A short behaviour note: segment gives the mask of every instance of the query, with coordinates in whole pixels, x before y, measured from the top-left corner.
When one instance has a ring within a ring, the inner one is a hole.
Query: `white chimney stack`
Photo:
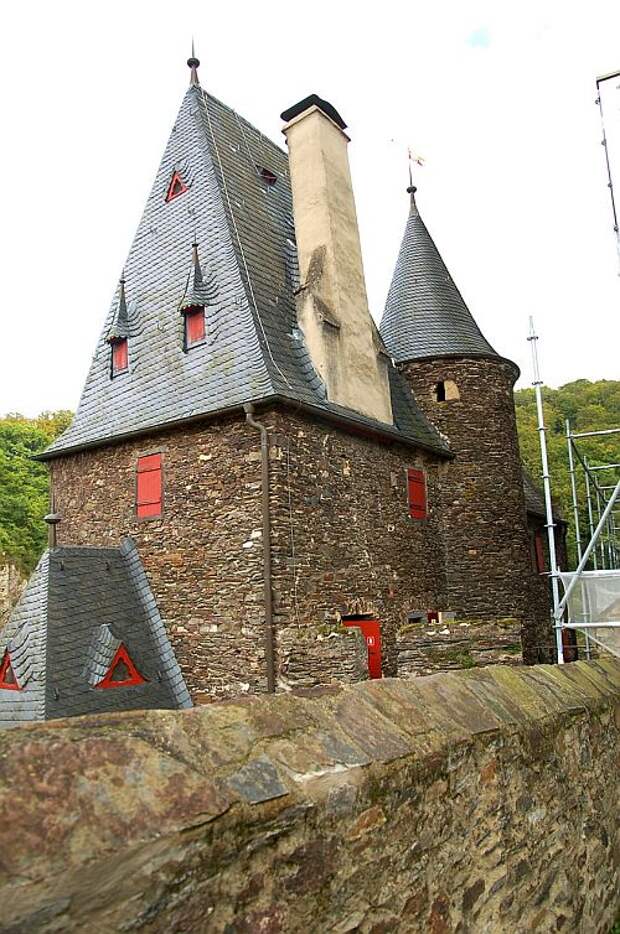
[[[301,284],[298,299],[298,320],[315,367],[325,383],[329,400],[382,422],[392,424],[393,418],[386,357],[368,306],[358,226],[347,151],[349,139],[344,130],[346,125],[332,105],[313,95],[281,114],[286,123],[283,130],[288,145],[294,216]]]

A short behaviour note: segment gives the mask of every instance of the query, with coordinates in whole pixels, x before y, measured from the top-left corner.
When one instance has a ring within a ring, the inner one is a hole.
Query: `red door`
[[[343,625],[349,627],[355,626],[359,628],[364,636],[367,645],[368,661],[368,669],[370,679],[378,679],[382,677],[381,640],[380,625],[379,621],[370,619],[343,619]]]

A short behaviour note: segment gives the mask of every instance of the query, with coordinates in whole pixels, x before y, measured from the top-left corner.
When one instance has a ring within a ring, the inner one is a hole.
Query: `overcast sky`
[[[349,125],[350,153],[372,312],[379,320],[407,216],[407,145],[426,159],[416,174],[420,211],[481,329],[496,349],[522,366],[521,386],[532,381],[526,336],[529,314],[535,315],[545,382],[555,386],[579,378],[620,378],[618,355],[620,283],[595,91],[595,76],[620,68],[620,3],[610,2],[436,0],[432,3],[266,2],[178,2],[26,2],[4,8],[0,41],[2,298],[0,411],[33,415],[44,409],[74,408],[113,292],[189,77],[185,61],[195,34],[202,84],[282,145],[280,111],[313,91],[332,101]]]

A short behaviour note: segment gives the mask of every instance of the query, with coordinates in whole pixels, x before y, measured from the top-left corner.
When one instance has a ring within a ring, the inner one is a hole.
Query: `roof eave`
[[[272,394],[263,398],[247,400],[257,407],[264,408],[278,404],[309,414],[320,420],[329,422],[350,431],[372,437],[381,438],[413,448],[417,448],[447,459],[453,459],[454,455],[447,446],[433,445],[400,432],[397,428],[369,422],[361,418],[357,418],[353,412],[349,415],[279,394]],[[85,451],[116,444],[136,438],[194,423],[213,420],[238,413],[243,414],[244,402],[212,411],[122,433],[110,437],[97,439],[57,450],[45,451],[33,456],[33,460],[47,462]]]

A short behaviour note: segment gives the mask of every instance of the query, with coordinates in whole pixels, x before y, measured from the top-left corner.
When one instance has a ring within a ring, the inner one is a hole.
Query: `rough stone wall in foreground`
[[[552,634],[549,622],[549,602],[546,580],[533,571],[522,481],[522,472],[512,391],[516,373],[513,364],[499,358],[447,358],[411,362],[401,367],[421,408],[434,425],[446,435],[456,456],[442,482],[442,528],[446,551],[449,606],[461,619],[476,618],[486,619],[515,618],[523,622],[523,655],[527,663],[552,660]],[[439,381],[452,380],[456,384],[460,398],[442,402],[435,401],[435,388]]]
[[[33,934],[139,931],[149,934],[221,934],[357,932],[361,934],[438,934],[521,931],[607,934],[620,908],[618,801],[620,738],[620,662],[601,661],[557,667],[494,668],[402,681],[369,682],[307,698],[285,695],[238,700],[182,712],[137,712],[29,726],[0,736],[0,930]]]

